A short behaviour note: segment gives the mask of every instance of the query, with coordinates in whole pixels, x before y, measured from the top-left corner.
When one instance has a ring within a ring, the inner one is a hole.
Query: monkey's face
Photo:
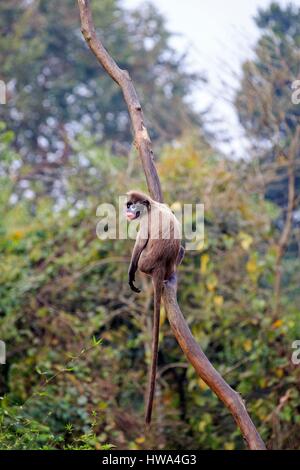
[[[131,221],[137,219],[142,215],[145,208],[145,206],[141,203],[136,202],[136,203],[132,201],[128,201],[126,204],[126,216],[129,221]]]

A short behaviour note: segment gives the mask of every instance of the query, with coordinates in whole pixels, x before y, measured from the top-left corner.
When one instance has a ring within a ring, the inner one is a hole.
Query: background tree
[[[131,144],[130,124],[119,88],[99,68],[90,55],[86,53],[86,46],[81,35],[78,20],[78,11],[73,0],[59,1],[36,0],[24,1],[9,0],[0,6],[0,26],[3,36],[0,47],[1,77],[8,84],[9,94],[8,105],[0,108],[0,114],[10,129],[17,131],[15,145],[19,149],[25,165],[34,165],[34,170],[24,167],[22,179],[43,181],[49,191],[57,192],[62,181],[62,171],[70,155],[70,139],[77,131],[95,134],[99,142],[113,142],[115,150],[128,152]],[[183,133],[188,123],[201,124],[200,116],[193,109],[189,96],[193,87],[199,83],[199,77],[187,71],[184,57],[176,53],[170,42],[172,36],[166,27],[164,18],[150,3],[140,10],[126,11],[119,0],[105,0],[95,4],[95,19],[97,26],[107,39],[107,45],[123,68],[128,69],[139,85],[139,94],[147,106],[147,115],[153,126],[151,132],[156,141],[171,140]]]
[[[277,226],[280,231],[276,245],[275,275],[274,288],[274,314],[278,313],[281,287],[283,275],[282,260],[288,250],[287,256],[290,262],[285,271],[285,286],[290,283],[291,276],[297,274],[296,264],[292,263],[299,252],[300,166],[300,106],[292,102],[292,82],[299,78],[300,68],[300,9],[291,5],[282,9],[278,4],[272,3],[268,9],[259,11],[256,19],[256,23],[263,33],[255,48],[255,55],[254,59],[245,63],[243,69],[243,75],[239,92],[236,99],[236,106],[241,122],[253,144],[254,161],[257,166],[257,181],[263,196],[280,206],[281,212],[277,220]]]

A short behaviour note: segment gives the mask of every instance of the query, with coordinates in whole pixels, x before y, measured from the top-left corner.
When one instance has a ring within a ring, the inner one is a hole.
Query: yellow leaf
[[[252,343],[251,339],[246,339],[243,343],[244,350],[247,352],[250,352],[252,348]]]
[[[276,329],[281,327],[283,323],[284,322],[280,319],[279,319],[275,321],[272,325],[273,328]]]
[[[208,254],[203,254],[201,257],[201,266],[200,268],[201,274],[205,274],[207,270],[208,262],[209,264],[209,259],[210,259]]]
[[[257,264],[256,259],[253,258],[249,260],[246,265],[247,272],[251,274],[251,273],[255,273],[256,272],[258,267]]]
[[[227,450],[233,450],[235,449],[235,445],[234,442],[226,442],[224,445],[224,449]]]
[[[199,377],[198,382],[199,388],[202,390],[207,390],[208,388],[207,384],[200,378]]]
[[[24,235],[24,231],[20,230],[15,230],[12,234],[12,238],[15,240],[20,240]]]
[[[208,423],[205,421],[200,421],[198,426],[199,432],[203,432],[205,429]]]
[[[275,373],[278,378],[282,378],[284,374],[284,373],[283,369],[279,368],[278,367],[275,371]]]
[[[218,282],[218,280],[216,276],[215,275],[211,275],[208,279],[206,283],[207,287],[209,291],[214,291],[217,286]]]
[[[224,301],[224,300],[223,296],[219,295],[216,295],[214,298],[214,302],[216,306],[221,307],[223,305]]]
[[[109,405],[105,402],[99,402],[98,404],[98,408],[101,410],[105,410],[108,406]]]
[[[239,236],[240,240],[240,243],[242,247],[245,251],[248,251],[250,247],[253,242],[253,240],[252,236],[244,232],[240,232]]]
[[[259,380],[259,384],[261,388],[265,388],[267,385],[267,380],[264,378],[262,378]]]
[[[141,436],[137,438],[136,437],[135,441],[137,444],[141,444],[145,442],[145,437],[143,436]]]

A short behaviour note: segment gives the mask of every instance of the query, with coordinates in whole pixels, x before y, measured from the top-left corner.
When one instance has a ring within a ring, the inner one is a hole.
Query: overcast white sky
[[[247,143],[243,139],[242,132],[230,102],[231,87],[235,85],[234,74],[240,73],[240,67],[243,61],[251,56],[251,49],[260,35],[254,23],[253,18],[259,8],[263,8],[271,4],[270,0],[151,0],[166,17],[168,26],[170,30],[181,35],[174,40],[174,46],[180,50],[190,49],[190,60],[194,69],[204,73],[209,81],[209,84],[203,92],[196,92],[194,98],[198,109],[202,110],[209,106],[213,106],[214,116],[221,122],[219,127],[232,137],[232,144],[223,145],[222,149],[227,153],[241,156],[245,154]],[[142,5],[145,0],[123,0],[123,4],[129,8]],[[277,2],[284,6],[292,3],[300,7],[300,0],[280,0]]]

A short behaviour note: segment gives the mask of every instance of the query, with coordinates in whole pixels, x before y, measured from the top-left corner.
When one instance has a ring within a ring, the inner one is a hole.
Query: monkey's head
[[[150,207],[150,197],[138,191],[130,191],[127,192],[126,215],[127,219],[130,221],[140,218]]]

